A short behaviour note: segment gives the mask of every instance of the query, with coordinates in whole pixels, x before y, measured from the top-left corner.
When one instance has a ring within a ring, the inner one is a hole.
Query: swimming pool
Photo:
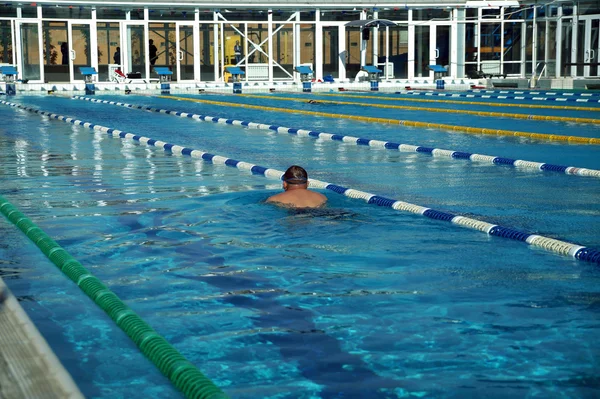
[[[316,214],[289,211],[262,203],[281,187],[277,181],[187,156],[181,156],[16,108],[2,106],[0,136],[3,185],[1,192],[106,284],[232,398],[437,397],[509,396],[588,397],[597,395],[598,343],[599,266],[523,244],[409,213],[376,206],[327,191],[329,206]],[[301,163],[315,179],[594,248],[600,248],[600,182],[598,178],[539,171],[321,139],[177,117],[161,113],[51,96],[16,96],[11,102],[278,170]],[[391,94],[338,93],[304,96],[273,92],[266,98],[208,94],[184,97],[208,101],[201,103],[146,96],[95,96],[100,100],[121,101],[142,106],[416,145],[600,170],[599,146],[445,131],[214,104],[220,101],[319,112],[599,138],[598,125],[536,121],[331,103],[307,104],[307,98],[406,105],[406,100],[383,100]],[[179,394],[101,312],[11,225],[2,222],[2,276],[88,397],[171,397]],[[520,109],[498,106],[492,111],[597,118],[595,110]],[[423,106],[490,111],[487,99],[469,99],[482,105],[446,103],[441,100]],[[301,102],[282,99],[296,96]]]

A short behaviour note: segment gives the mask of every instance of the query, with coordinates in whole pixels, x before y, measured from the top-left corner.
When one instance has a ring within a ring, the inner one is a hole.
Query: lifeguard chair
[[[378,84],[380,80],[380,76],[379,76],[382,71],[376,67],[371,65],[366,65],[361,68],[361,71],[363,71],[367,73],[370,84],[371,91],[378,91],[379,89]]]

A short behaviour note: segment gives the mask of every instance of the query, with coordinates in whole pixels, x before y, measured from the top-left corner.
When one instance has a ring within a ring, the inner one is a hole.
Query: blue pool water
[[[556,397],[585,398],[600,395],[597,373],[599,353],[600,270],[596,264],[582,262],[513,241],[414,215],[368,204],[327,191],[329,206],[317,212],[294,212],[262,203],[268,196],[281,190],[278,182],[232,168],[166,152],[14,108],[0,106],[0,149],[1,193],[90,270],[232,398]],[[34,108],[279,170],[295,163],[305,166],[313,178],[594,248],[600,249],[600,179],[526,170],[282,134],[52,96],[18,96],[9,100]],[[117,327],[37,250],[14,226],[1,219],[0,273],[87,397],[135,398],[174,397],[180,395]],[[186,112],[389,141],[600,170],[599,146],[457,133],[141,96],[103,96],[97,98]],[[291,94],[273,93],[271,99],[209,95],[185,97],[315,111],[600,138],[597,125],[533,121],[345,105],[317,105],[282,100]],[[546,109],[481,108],[485,111],[550,115]],[[552,115],[598,118],[598,111],[551,111]],[[451,106],[441,101],[437,104],[390,102],[399,105],[479,109],[475,106]],[[340,100],[364,102],[345,95]]]

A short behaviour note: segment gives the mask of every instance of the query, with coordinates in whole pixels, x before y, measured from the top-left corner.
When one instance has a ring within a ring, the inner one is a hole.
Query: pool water
[[[327,191],[329,202],[324,210],[298,212],[264,204],[266,197],[280,191],[281,183],[225,166],[174,154],[2,105],[0,133],[0,192],[99,278],[232,398],[511,397],[594,397],[600,393],[597,376],[599,351],[600,272],[598,266],[443,222],[368,204]],[[313,178],[598,249],[600,244],[600,183],[598,179],[449,159],[219,124],[55,96],[16,96],[9,101],[89,122],[279,170],[301,163]],[[135,398],[178,397],[179,393],[100,310],[47,260],[15,227],[3,219],[0,273],[87,397]],[[159,108],[360,137],[600,170],[599,146],[466,134],[174,100],[147,96],[102,96],[97,98]],[[211,94],[185,97],[326,112],[600,138],[598,125],[531,121],[423,111],[389,110],[349,105],[316,105],[279,99],[293,95],[274,93],[267,99]],[[598,117],[596,112],[551,111],[556,116]],[[348,95],[326,97],[362,102]],[[528,114],[543,114],[549,110],[527,110]],[[486,109],[513,113],[512,108]]]

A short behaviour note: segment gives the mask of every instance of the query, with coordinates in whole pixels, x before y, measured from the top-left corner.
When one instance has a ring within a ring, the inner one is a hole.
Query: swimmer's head
[[[283,176],[282,180],[289,185],[304,185],[308,184],[308,175],[305,169],[299,166],[293,165],[287,169]]]

